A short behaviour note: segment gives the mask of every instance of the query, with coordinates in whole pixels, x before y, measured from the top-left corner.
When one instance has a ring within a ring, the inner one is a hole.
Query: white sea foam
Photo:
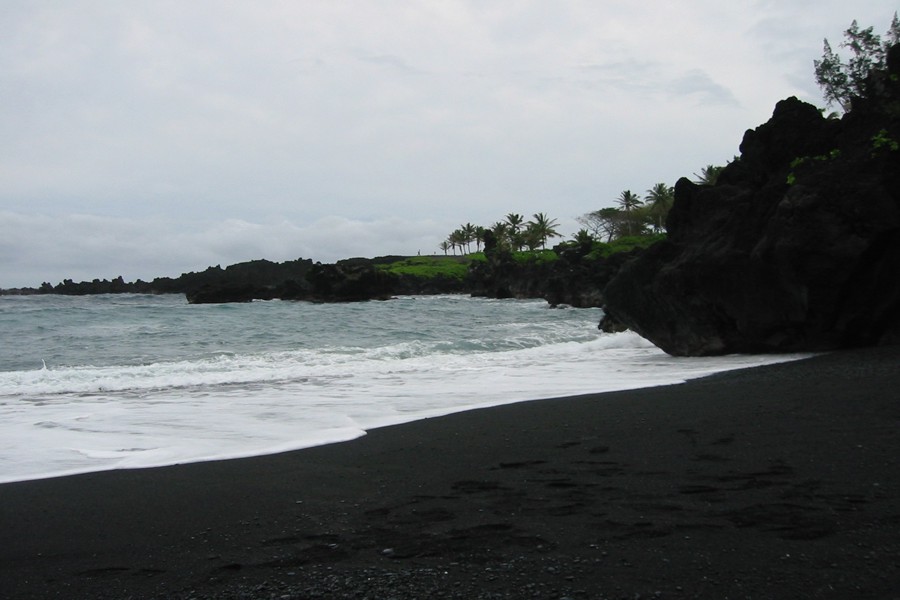
[[[487,406],[540,398],[668,384],[715,372],[795,357],[671,358],[632,332],[602,336],[596,329],[597,311],[550,311],[540,302],[503,303],[448,297],[408,298],[390,303],[323,307],[277,303],[192,311],[179,303],[159,307],[160,299],[132,299],[136,306],[148,303],[160,313],[149,323],[127,321],[131,334],[111,323],[100,333],[93,322],[90,335],[119,347],[95,352],[82,349],[80,365],[65,354],[51,367],[0,371],[0,482],[107,469],[144,467],[272,453],[356,438],[371,428]],[[136,330],[168,331],[169,339],[149,355],[150,361],[138,363],[126,349]],[[306,320],[294,321],[299,317],[316,316],[315,328]],[[182,338],[178,335],[189,323],[193,333]],[[200,347],[184,352],[185,343]],[[81,329],[75,337],[84,340],[86,335]]]

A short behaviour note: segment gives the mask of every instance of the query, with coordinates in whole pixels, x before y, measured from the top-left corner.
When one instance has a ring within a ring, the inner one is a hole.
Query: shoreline
[[[376,419],[374,423],[359,424],[356,428],[346,427],[344,434],[337,434],[322,441],[289,443],[283,441],[275,447],[255,451],[251,450],[200,457],[184,457],[161,463],[132,466],[78,467],[69,470],[26,475],[19,478],[5,479],[0,475],[0,485],[113,471],[139,469],[160,468],[194,463],[215,462],[267,456],[309,449],[321,446],[348,442],[363,436],[376,429],[412,423],[417,421],[448,416],[459,412],[476,411],[519,403],[545,400],[545,397],[527,397],[523,399],[509,399],[504,397],[471,405],[461,405],[434,409],[401,417],[396,416]],[[817,355],[812,353],[798,354],[771,355],[779,358],[770,362],[753,364],[731,365],[718,371],[699,374],[691,372],[689,377],[680,381],[667,381],[652,383],[642,386],[627,386],[593,392],[576,392],[566,394],[560,397],[596,396],[602,394],[678,384],[736,370],[742,370],[768,365],[805,359]],[[756,355],[738,355],[745,357],[751,357]]]
[[[0,438],[7,438],[0,459],[0,484],[129,468],[145,468],[267,455],[351,440],[379,427],[516,402],[678,383],[715,372],[755,366],[762,362],[798,359],[797,355],[739,355],[723,357],[676,358],[668,356],[632,332],[591,337],[584,318],[576,316],[584,324],[575,333],[589,332],[577,343],[553,343],[543,348],[457,355],[428,348],[420,357],[403,355],[402,343],[386,347],[398,357],[386,362],[379,356],[383,348],[367,350],[363,359],[352,351],[342,353],[329,369],[305,366],[306,356],[298,354],[284,361],[276,354],[245,352],[211,367],[205,360],[164,363],[158,366],[64,367],[14,373],[0,380],[10,382],[0,406]],[[231,408],[226,412],[218,408],[225,401]],[[18,384],[16,374],[31,385]],[[259,356],[270,362],[260,368]]]
[[[266,456],[143,469],[112,471],[0,484],[0,588],[14,598],[246,598],[383,596],[388,590],[399,599],[441,594],[451,598],[653,597],[692,598],[751,597],[891,598],[900,590],[900,402],[900,347],[836,352],[800,360],[719,373],[680,384],[500,405],[375,429],[354,440]]]

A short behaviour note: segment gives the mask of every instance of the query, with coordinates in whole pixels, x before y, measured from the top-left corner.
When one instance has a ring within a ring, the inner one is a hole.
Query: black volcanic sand
[[[0,598],[798,598],[899,598],[900,582],[900,347],[833,353],[798,362],[727,373],[680,385],[516,404],[379,429],[356,441],[266,457],[50,479],[0,485]]]

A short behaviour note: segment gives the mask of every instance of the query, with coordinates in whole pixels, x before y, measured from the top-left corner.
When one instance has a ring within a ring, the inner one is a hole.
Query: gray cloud
[[[694,69],[683,71],[668,67],[661,62],[632,59],[626,59],[603,63],[580,66],[582,77],[575,85],[600,92],[629,94],[660,99],[667,97],[677,98],[682,97],[692,98],[694,102],[739,105],[733,93],[723,85],[718,83],[706,72],[701,69]]]
[[[724,4],[710,0],[648,6],[623,1],[503,2],[337,3],[323,0],[221,4],[212,0],[121,3],[87,0],[76,3],[6,3],[0,49],[0,139],[0,200],[4,266],[0,286],[35,284],[37,279],[126,275],[148,277],[262,256],[280,260],[305,255],[325,261],[346,254],[433,251],[446,230],[466,221],[488,224],[509,212],[545,212],[564,221],[612,202],[622,189],[641,190],[732,158],[744,130],[767,119],[776,101],[791,94],[819,102],[810,69],[825,37],[838,37],[854,17],[885,29],[895,8],[886,0],[850,7],[837,0],[809,4],[806,0]],[[330,228],[344,234],[316,237]]]
[[[401,72],[405,74],[417,74],[422,71],[412,66],[404,59],[400,57],[392,55],[383,54],[381,55],[363,55],[359,57],[361,61]]]
[[[700,70],[691,70],[673,79],[667,86],[673,95],[695,97],[697,102],[705,106],[713,104],[739,105],[738,100],[730,90],[715,81],[706,73]]]
[[[234,219],[205,223],[187,223],[165,218],[143,219],[99,217],[91,215],[50,216],[42,214],[23,214],[0,210],[0,288],[37,285],[45,281],[55,284],[68,277],[77,281],[122,276],[127,280],[150,279],[159,276],[176,276],[184,272],[202,270],[209,266],[222,265],[262,258],[277,261],[307,258],[328,262],[350,257],[395,254],[435,253],[439,242],[455,224],[424,220],[408,220],[397,217],[371,221],[361,221],[338,217],[327,217],[301,226],[285,221],[262,223]]]

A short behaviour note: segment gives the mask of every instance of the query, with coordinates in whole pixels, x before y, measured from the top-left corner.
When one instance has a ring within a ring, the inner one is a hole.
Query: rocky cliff
[[[185,293],[189,303],[245,302],[257,299],[275,299],[317,302],[353,302],[373,300],[385,300],[397,295],[460,293],[467,290],[465,283],[462,279],[452,277],[404,275],[391,272],[380,267],[401,261],[406,257],[394,256],[344,259],[333,264],[309,263],[304,270],[291,277],[280,276],[247,281],[231,278],[210,281],[201,286],[188,289]]]
[[[621,266],[638,251],[616,253],[604,258],[590,256],[590,247],[581,248],[577,245],[561,244],[554,249],[554,260],[541,260],[537,255],[530,260],[518,261],[508,252],[487,252],[487,260],[482,263],[475,263],[470,268],[466,283],[472,295],[499,299],[514,298],[538,298],[546,300],[553,307],[564,305],[580,308],[599,307],[604,303],[603,289]]]
[[[608,314],[674,355],[706,355],[745,352],[817,351],[900,341],[900,60],[895,46],[887,75],[882,73],[871,97],[857,103],[841,120],[824,118],[815,107],[791,97],[778,103],[769,122],[745,133],[738,158],[724,169],[715,186],[698,186],[683,178],[675,185],[675,201],[667,222],[668,238],[621,268],[603,291]]]

